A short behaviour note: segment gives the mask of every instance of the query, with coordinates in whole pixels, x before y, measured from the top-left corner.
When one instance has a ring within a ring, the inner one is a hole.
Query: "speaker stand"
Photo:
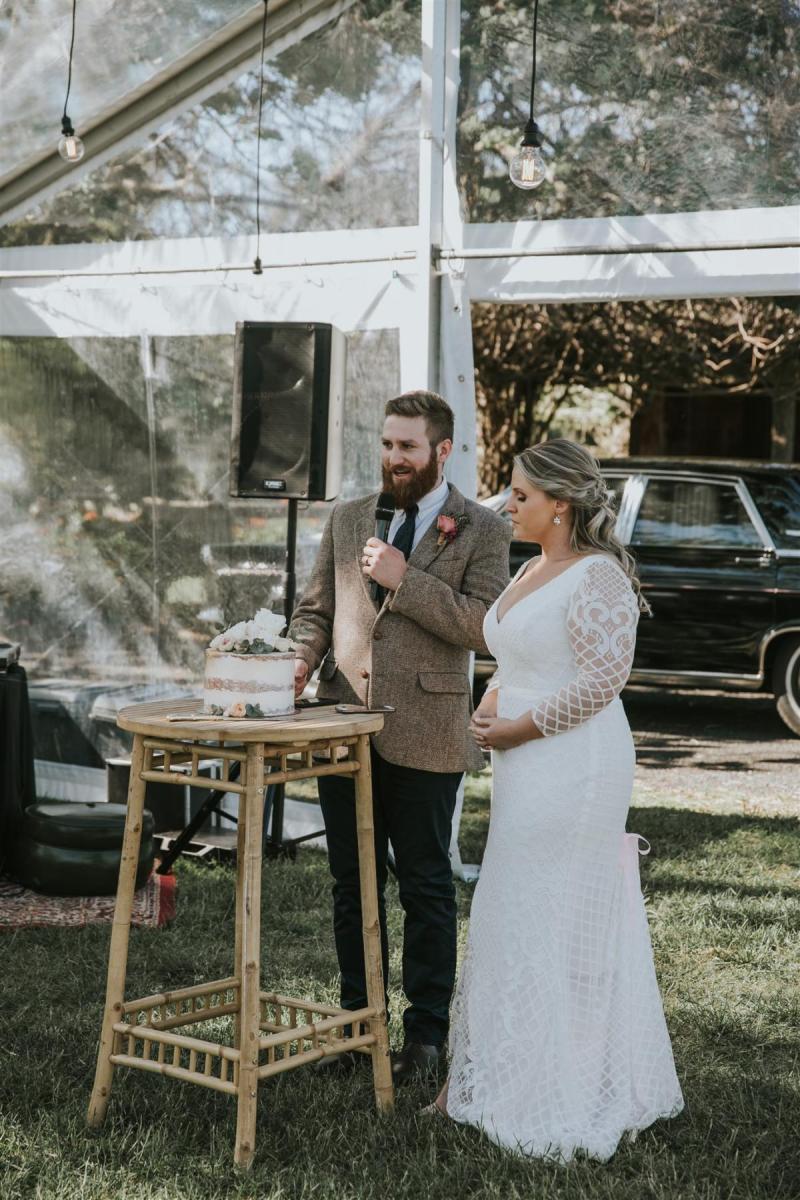
[[[285,568],[286,582],[284,604],[284,615],[288,626],[294,610],[296,595],[296,557],[297,535],[298,499],[288,499],[287,534]]]
[[[266,790],[263,828],[264,832],[263,848],[265,857],[272,859],[289,857],[294,859],[296,843],[284,839],[283,832],[285,797],[285,784],[269,785]],[[295,606],[296,590],[296,560],[298,499],[289,499],[288,503],[285,572],[284,616],[288,627]],[[270,823],[270,810],[272,818]]]

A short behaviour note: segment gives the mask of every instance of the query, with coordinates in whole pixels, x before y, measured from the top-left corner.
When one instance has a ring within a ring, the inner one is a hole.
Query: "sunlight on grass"
[[[130,1071],[117,1071],[108,1119],[100,1135],[88,1135],[84,1124],[100,1024],[109,929],[34,930],[2,935],[0,1122],[0,1198],[11,1200],[212,1200],[300,1198],[311,1200],[440,1200],[465,1196],[499,1200],[644,1200],[778,1200],[796,1195],[796,1113],[800,1111],[798,945],[800,890],[797,869],[800,838],[795,820],[647,805],[633,810],[628,824],[652,842],[641,868],[660,980],[688,1110],[678,1119],[655,1126],[604,1166],[581,1161],[566,1169],[519,1160],[493,1146],[476,1132],[417,1116],[431,1091],[422,1085],[400,1091],[395,1117],[381,1120],[375,1114],[368,1068],[343,1081],[324,1080],[307,1068],[270,1082],[260,1090],[257,1160],[250,1176],[239,1175],[231,1165],[236,1111],[230,1098]],[[265,870],[263,896],[263,977],[267,987],[336,1002],[337,978],[331,931],[330,882],[323,854],[306,848],[295,863],[270,864]],[[180,862],[178,917],[168,929],[132,931],[127,994],[142,995],[229,974],[233,945],[233,874],[231,869]],[[479,861],[486,835],[490,779],[485,775],[469,780],[461,846],[465,861]],[[392,1037],[401,1041],[399,984],[402,919],[395,883],[390,880],[388,898],[392,959]],[[459,900],[463,936],[472,890],[460,885]]]

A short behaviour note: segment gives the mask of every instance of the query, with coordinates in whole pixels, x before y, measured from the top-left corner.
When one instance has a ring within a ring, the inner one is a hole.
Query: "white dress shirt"
[[[412,551],[416,548],[420,541],[445,505],[449,495],[449,487],[447,481],[443,478],[441,483],[418,501],[418,511],[415,524],[415,530]],[[390,525],[387,541],[391,544],[406,516],[405,509],[397,509]]]

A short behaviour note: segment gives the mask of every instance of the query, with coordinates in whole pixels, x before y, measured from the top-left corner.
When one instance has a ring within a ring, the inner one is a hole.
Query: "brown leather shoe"
[[[414,1042],[407,1042],[400,1053],[395,1056],[392,1066],[392,1076],[395,1084],[402,1084],[412,1080],[436,1074],[441,1053],[439,1048],[433,1045]]]

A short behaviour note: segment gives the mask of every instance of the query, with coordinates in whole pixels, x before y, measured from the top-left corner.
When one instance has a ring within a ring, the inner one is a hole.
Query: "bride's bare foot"
[[[449,1078],[434,1101],[420,1110],[420,1115],[431,1116],[441,1116],[449,1119],[449,1115],[447,1111],[447,1099]]]
[[[449,1076],[445,1082],[439,1094],[434,1101],[434,1106],[442,1116],[449,1117],[447,1110],[447,1102],[449,1082]]]

